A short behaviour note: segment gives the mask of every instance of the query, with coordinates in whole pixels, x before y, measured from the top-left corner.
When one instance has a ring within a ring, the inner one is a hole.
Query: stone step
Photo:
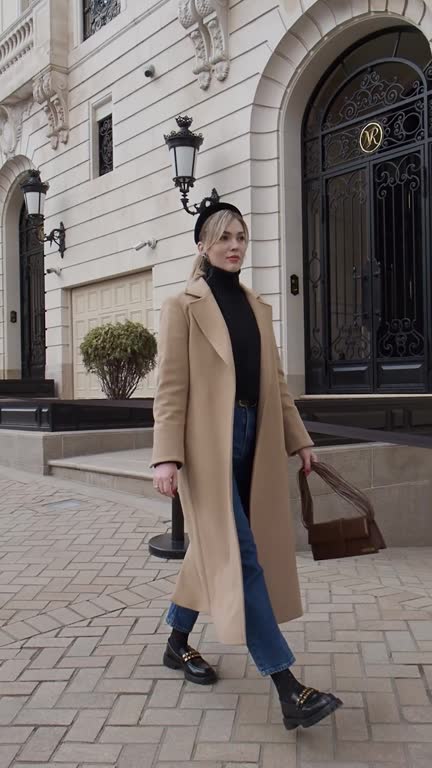
[[[160,500],[159,494],[154,490],[152,482],[152,472],[150,465],[152,448],[141,448],[133,450],[125,450],[88,455],[76,456],[70,458],[54,459],[48,462],[49,473],[54,476],[80,483],[120,491],[147,498]]]

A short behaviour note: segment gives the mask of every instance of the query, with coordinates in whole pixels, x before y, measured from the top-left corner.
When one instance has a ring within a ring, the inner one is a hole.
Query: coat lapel
[[[186,293],[190,295],[195,296],[197,300],[193,301],[190,306],[190,312],[204,335],[224,362],[228,365],[234,365],[231,344],[228,329],[218,305],[209,287],[203,278],[189,282],[186,288]]]
[[[225,321],[211,290],[204,279],[192,280],[187,284],[186,294],[196,297],[196,301],[191,302],[190,311],[201,330],[218,354],[227,365],[234,365],[230,336]],[[269,332],[269,319],[271,323],[271,307],[267,304],[254,292],[242,284],[255,315],[263,344]]]

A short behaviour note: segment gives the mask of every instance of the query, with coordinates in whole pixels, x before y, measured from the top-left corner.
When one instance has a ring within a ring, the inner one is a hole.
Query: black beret
[[[195,243],[198,244],[202,228],[209,217],[218,212],[224,210],[228,210],[236,213],[242,217],[240,210],[230,203],[224,202],[219,202],[215,203],[212,203],[205,208],[198,216],[195,226],[194,235]]]

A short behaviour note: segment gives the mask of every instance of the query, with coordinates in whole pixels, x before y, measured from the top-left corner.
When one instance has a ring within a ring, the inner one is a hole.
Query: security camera
[[[59,277],[61,273],[61,269],[52,267],[46,269],[46,274],[55,274]]]
[[[156,239],[152,238],[152,239],[145,241],[143,241],[136,243],[133,247],[137,252],[146,246],[149,246],[151,249],[155,249],[157,244],[157,243]]]
[[[153,78],[155,75],[155,69],[154,65],[148,65],[144,70],[144,74],[146,78]]]

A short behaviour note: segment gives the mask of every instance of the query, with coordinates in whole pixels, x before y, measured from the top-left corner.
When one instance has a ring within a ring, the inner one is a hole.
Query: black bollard
[[[153,537],[149,542],[149,550],[151,554],[157,557],[165,559],[183,559],[185,555],[189,542],[187,534],[184,533],[184,517],[179,495],[177,492],[172,501],[172,517],[171,532]]]

